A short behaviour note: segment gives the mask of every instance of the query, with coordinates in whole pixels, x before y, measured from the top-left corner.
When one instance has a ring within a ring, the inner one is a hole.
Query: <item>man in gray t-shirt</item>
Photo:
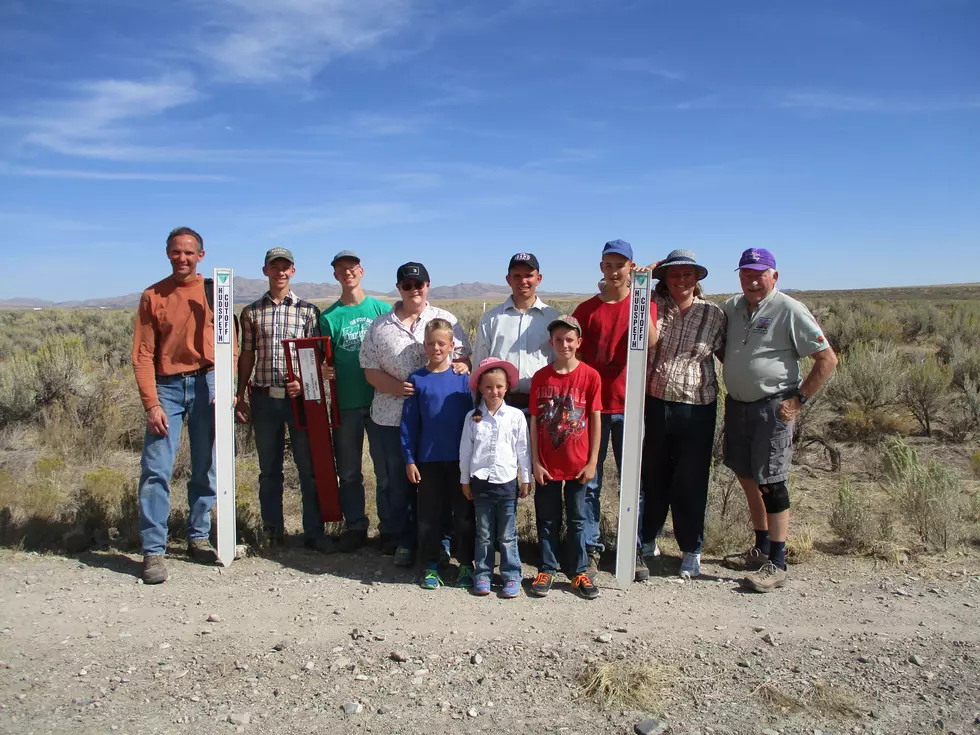
[[[744,580],[751,589],[765,593],[786,584],[785,546],[789,522],[789,495],[787,485],[792,449],[793,421],[801,408],[827,380],[838,361],[816,320],[804,305],[776,289],[778,274],[774,257],[767,249],[744,250],[738,268],[742,294],[729,299],[723,306],[728,322],[723,371],[726,386],[724,462],[736,475],[746,495],[756,535],[755,544],[746,553],[725,557],[726,566],[750,572]],[[801,380],[799,359],[812,355],[815,363],[807,376]]]

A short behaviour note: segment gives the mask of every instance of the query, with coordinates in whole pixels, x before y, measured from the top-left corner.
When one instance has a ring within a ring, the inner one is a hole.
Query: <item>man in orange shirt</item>
[[[168,235],[166,251],[173,274],[144,290],[137,312],[132,359],[137,383],[147,418],[139,484],[140,528],[144,555],[142,577],[146,584],[164,583],[168,576],[165,561],[170,510],[170,482],[182,424],[187,423],[190,447],[191,477],[188,483],[188,555],[200,563],[215,563],[217,556],[209,540],[211,512],[216,500],[214,452],[214,316],[206,295],[203,278],[196,269],[205,254],[202,237],[189,227],[179,227]]]

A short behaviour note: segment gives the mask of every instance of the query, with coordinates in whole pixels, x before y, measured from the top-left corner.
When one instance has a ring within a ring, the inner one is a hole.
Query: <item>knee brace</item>
[[[768,514],[776,514],[788,510],[790,506],[789,492],[785,481],[781,481],[773,484],[760,485],[764,505]]]

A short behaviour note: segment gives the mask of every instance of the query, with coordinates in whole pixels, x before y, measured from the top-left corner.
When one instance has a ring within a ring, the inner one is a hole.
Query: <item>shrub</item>
[[[87,473],[83,476],[81,488],[77,494],[76,525],[86,536],[102,543],[120,536],[129,542],[138,534],[139,514],[136,486],[125,473],[101,467],[96,471]]]
[[[935,356],[931,355],[916,363],[906,370],[901,390],[901,400],[917,420],[927,436],[932,437],[932,424],[940,407],[944,404],[950,388],[953,376],[951,368],[942,363]]]
[[[957,441],[963,441],[970,433],[980,427],[980,391],[971,379],[966,378],[963,389],[956,394],[950,404],[947,414],[948,424],[952,438]]]
[[[845,431],[856,438],[871,439],[883,433],[893,431],[895,427],[894,407],[898,405],[901,395],[903,383],[903,365],[896,346],[890,344],[875,343],[857,345],[849,353],[841,358],[836,373],[826,390],[827,402],[840,414]]]
[[[868,548],[869,531],[873,527],[875,519],[871,503],[864,492],[852,486],[846,478],[842,478],[838,486],[837,499],[832,509],[829,521],[830,527],[840,538],[845,548],[864,551]]]
[[[859,345],[877,342],[893,342],[903,330],[895,314],[887,304],[880,302],[841,300],[835,303],[822,325],[827,338],[830,343],[839,354],[846,355]]]
[[[973,473],[976,478],[980,479],[980,449],[972,454],[970,462]]]

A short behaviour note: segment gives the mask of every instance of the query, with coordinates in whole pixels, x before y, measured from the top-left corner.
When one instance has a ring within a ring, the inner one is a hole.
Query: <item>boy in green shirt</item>
[[[366,430],[376,481],[376,494],[379,516],[384,517],[383,500],[386,496],[387,477],[380,441],[376,438],[377,426],[369,417],[375,389],[367,383],[359,361],[360,346],[368,329],[375,318],[392,310],[390,304],[366,295],[361,285],[363,270],[359,257],[351,250],[343,250],[333,258],[334,275],[342,290],[340,298],[323,311],[320,321],[321,334],[331,339],[334,367],[324,369],[324,378],[336,380],[341,425],[333,430],[334,451],[338,470],[340,500],[346,528],[339,540],[338,551],[351,552],[362,546],[367,539],[368,521],[365,511],[365,493],[362,470],[363,439]],[[382,551],[387,541],[382,527]]]

